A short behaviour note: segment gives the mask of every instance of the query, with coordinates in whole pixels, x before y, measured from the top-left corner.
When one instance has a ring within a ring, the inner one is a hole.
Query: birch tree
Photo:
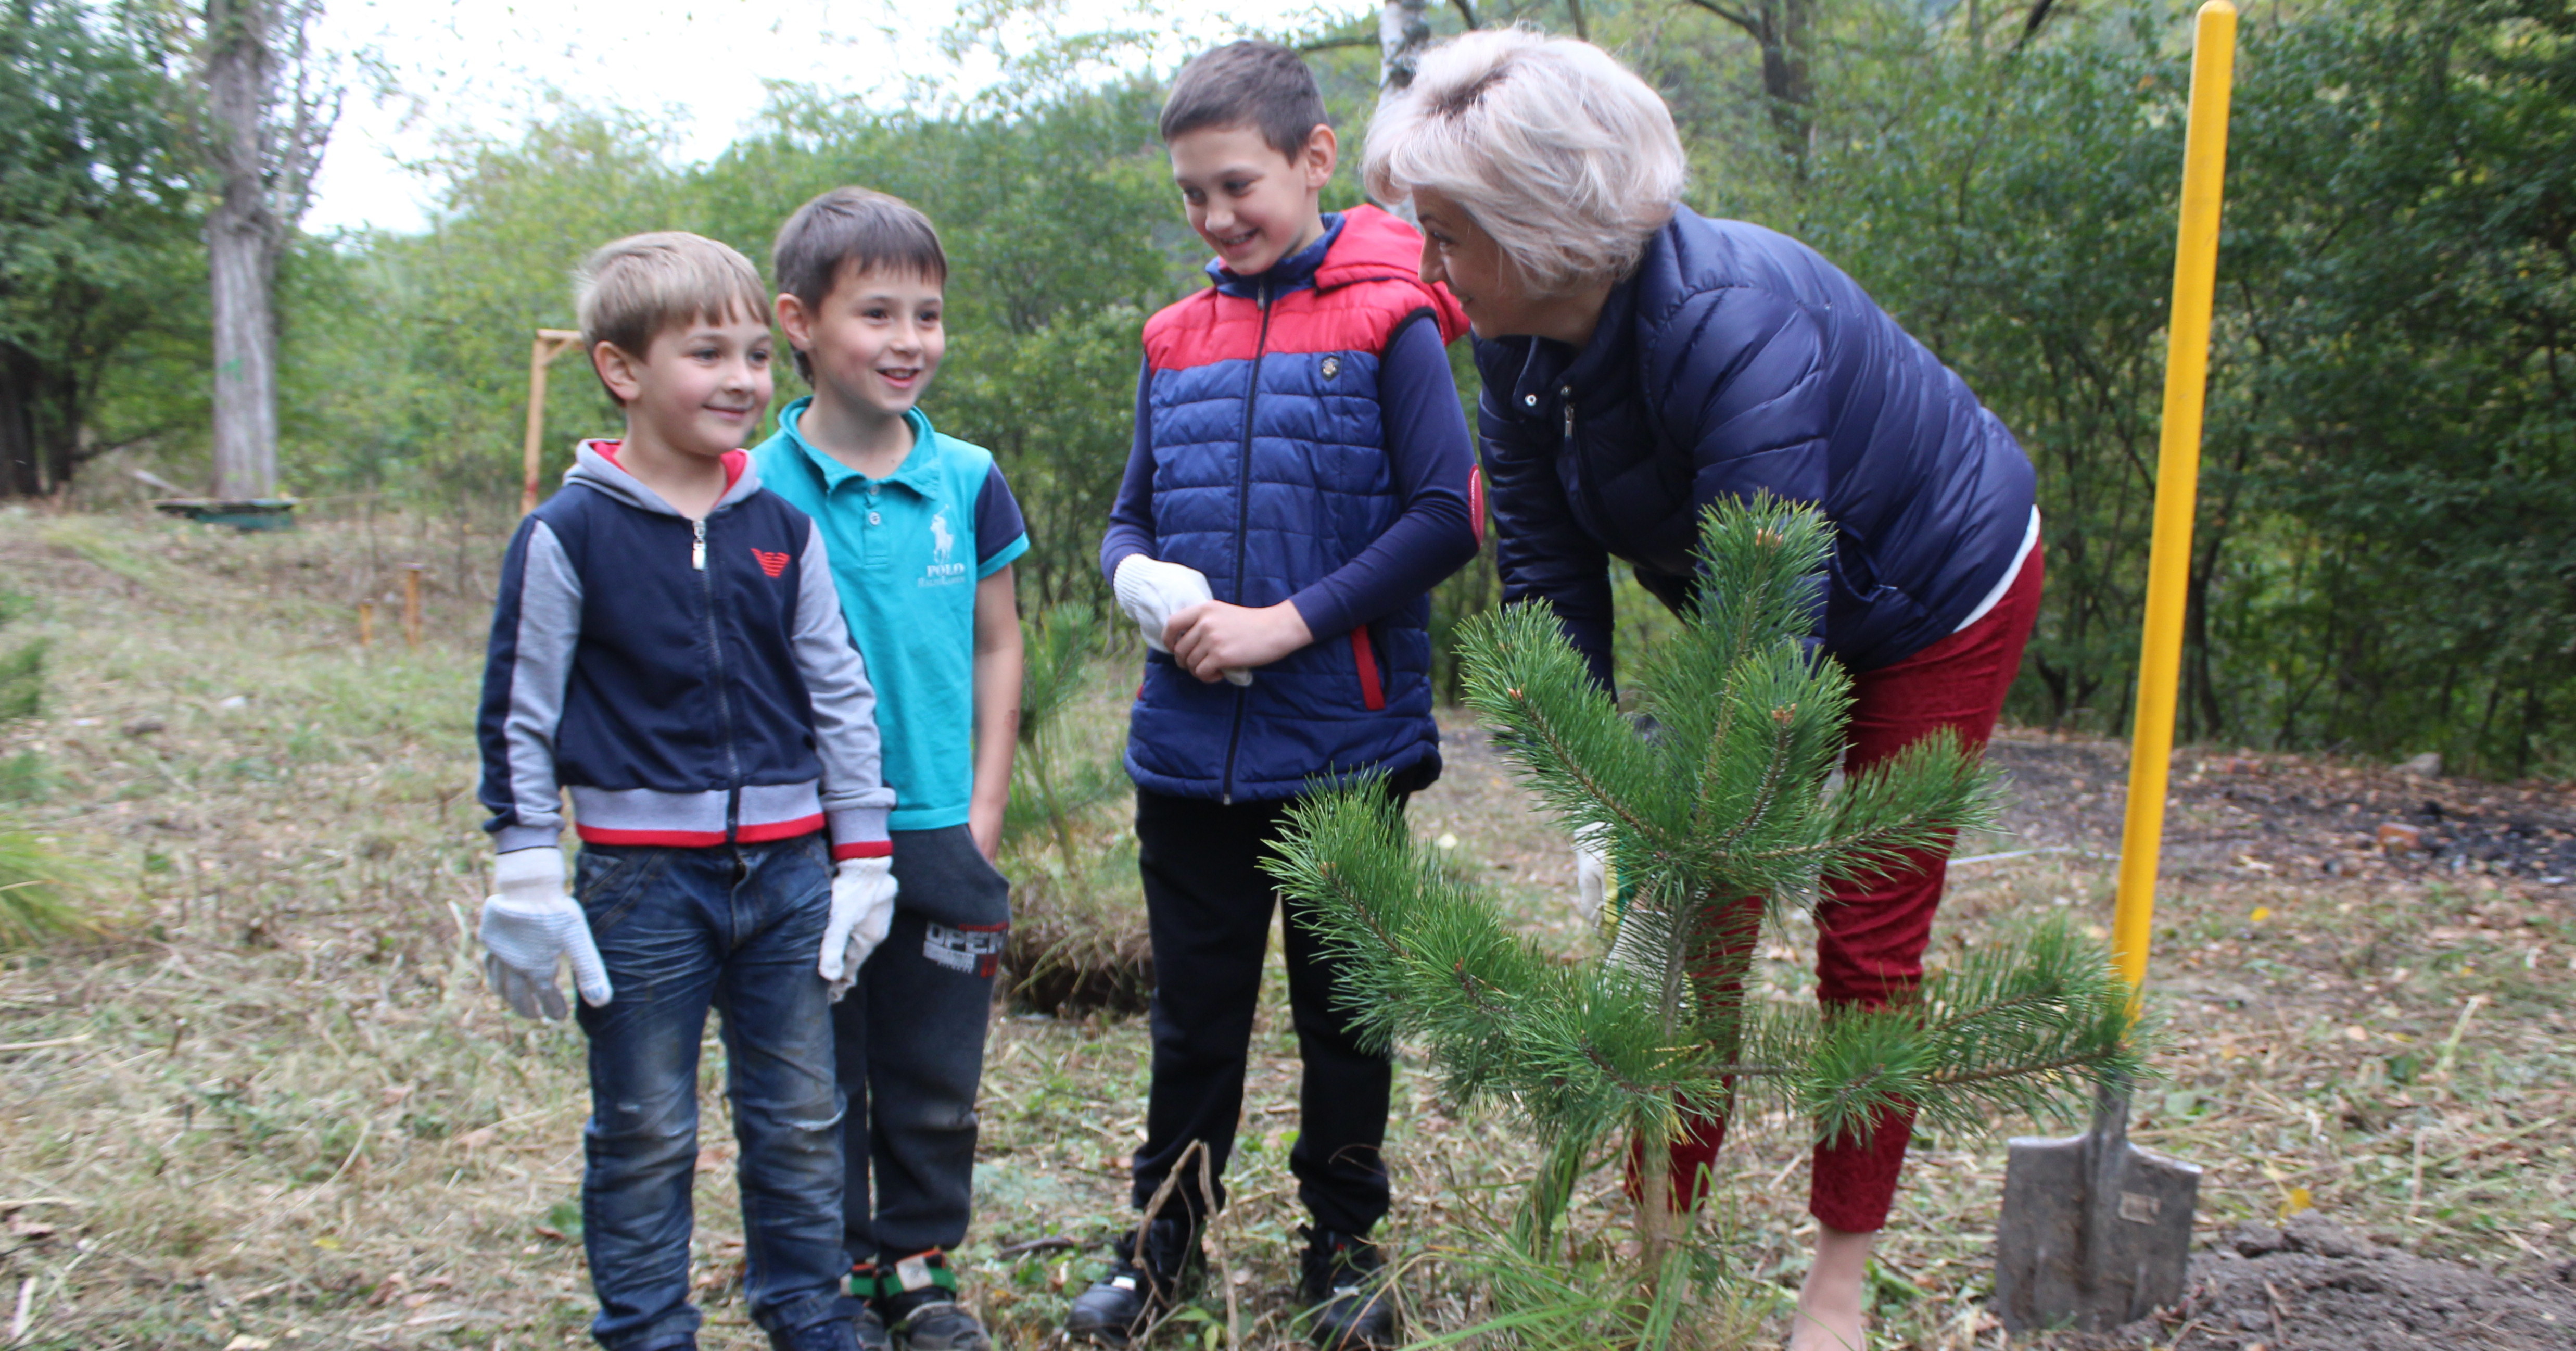
[[[312,49],[312,29],[322,11],[320,0],[204,0],[198,74],[208,116],[204,145],[209,192],[215,199],[206,227],[211,283],[214,377],[213,449],[217,497],[248,498],[274,495],[277,482],[277,335],[272,296],[279,256],[310,201],[312,179],[339,113],[342,93],[326,60]]]

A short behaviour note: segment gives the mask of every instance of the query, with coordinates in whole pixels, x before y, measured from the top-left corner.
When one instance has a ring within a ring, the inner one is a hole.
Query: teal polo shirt
[[[762,483],[820,523],[845,616],[875,690],[885,781],[896,791],[891,830],[929,830],[967,823],[973,784],[973,657],[976,584],[1020,557],[1029,547],[1022,513],[988,450],[937,433],[918,408],[907,413],[915,447],[892,476],[869,479],[804,441],[797,428],[811,397],[795,400],[781,412],[778,432],[752,452]]]

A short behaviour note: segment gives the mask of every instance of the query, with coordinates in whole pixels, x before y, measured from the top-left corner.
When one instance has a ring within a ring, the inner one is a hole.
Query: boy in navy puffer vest
[[[1160,122],[1190,223],[1217,252],[1212,284],[1147,322],[1134,445],[1102,548],[1102,567],[1151,647],[1125,760],[1138,791],[1137,833],[1158,981],[1151,1012],[1154,1056],[1146,1141],[1135,1155],[1131,1195],[1141,1209],[1197,1143],[1220,1176],[1231,1153],[1275,892],[1260,866],[1296,797],[1315,783],[1375,776],[1398,800],[1435,780],[1440,766],[1430,674],[1428,589],[1475,555],[1482,519],[1474,463],[1445,348],[1466,326],[1453,298],[1418,281],[1419,234],[1370,206],[1328,216],[1319,209],[1338,151],[1311,74],[1291,50],[1244,41],[1201,55],[1181,71]],[[1302,1284],[1316,1342],[1337,1348],[1393,1344],[1394,1320],[1369,1232],[1389,1207],[1382,1148],[1392,1080],[1388,1060],[1364,1050],[1334,998],[1339,973],[1299,907],[1289,906],[1284,926],[1290,995],[1305,1077],[1292,1168],[1312,1218]],[[1170,1301],[1215,1196],[1201,1197],[1192,1163],[1154,1224],[1124,1239],[1113,1270],[1076,1301],[1066,1327],[1077,1338],[1118,1347]]]
[[[577,308],[594,370],[627,415],[623,440],[585,442],[563,488],[521,523],[502,568],[479,723],[485,802],[499,855],[481,927],[491,985],[521,1015],[563,1017],[556,965],[569,958],[580,994],[592,1093],[582,1191],[583,1239],[600,1310],[591,1332],[610,1351],[692,1348],[700,1314],[689,1304],[699,1048],[709,1007],[721,1012],[744,1212],[745,1296],[774,1346],[795,1351],[856,1351],[852,1318],[840,1293],[843,1177],[830,1005],[887,930],[895,894],[872,688],[841,613],[822,536],[811,519],[762,487],[741,445],[772,395],[767,298],[748,260],[697,235],[663,232],[612,242],[585,263]],[[583,846],[568,896],[559,841],[568,788]]]

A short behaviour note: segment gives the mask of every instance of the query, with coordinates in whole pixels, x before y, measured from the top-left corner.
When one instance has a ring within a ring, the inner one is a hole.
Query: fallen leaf
[[[468,1150],[478,1149],[490,1144],[496,1137],[496,1127],[486,1126],[466,1133],[456,1138],[458,1144]]]
[[[271,1339],[255,1337],[245,1334],[237,1334],[226,1343],[223,1351],[268,1351],[274,1344]]]

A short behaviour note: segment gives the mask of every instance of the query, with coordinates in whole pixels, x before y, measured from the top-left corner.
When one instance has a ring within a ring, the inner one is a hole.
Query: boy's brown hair
[[[1244,39],[1193,57],[1179,72],[1162,111],[1158,129],[1165,144],[1186,133],[1205,128],[1247,128],[1257,131],[1267,145],[1294,163],[1301,156],[1315,127],[1329,122],[1314,75],[1297,52],[1275,43]]]
[[[865,188],[841,187],[822,193],[799,208],[780,229],[773,246],[773,275],[780,291],[793,295],[810,310],[821,307],[845,268],[857,275],[880,269],[924,277],[944,287],[949,267],[937,231],[925,214],[898,197]],[[809,354],[790,348],[799,376],[811,382]]]
[[[586,355],[604,341],[639,359],[645,357],[654,337],[666,329],[706,321],[721,322],[739,313],[766,323],[768,300],[754,265],[739,252],[722,243],[686,232],[667,231],[638,234],[611,241],[592,252],[575,273],[576,311]]]

